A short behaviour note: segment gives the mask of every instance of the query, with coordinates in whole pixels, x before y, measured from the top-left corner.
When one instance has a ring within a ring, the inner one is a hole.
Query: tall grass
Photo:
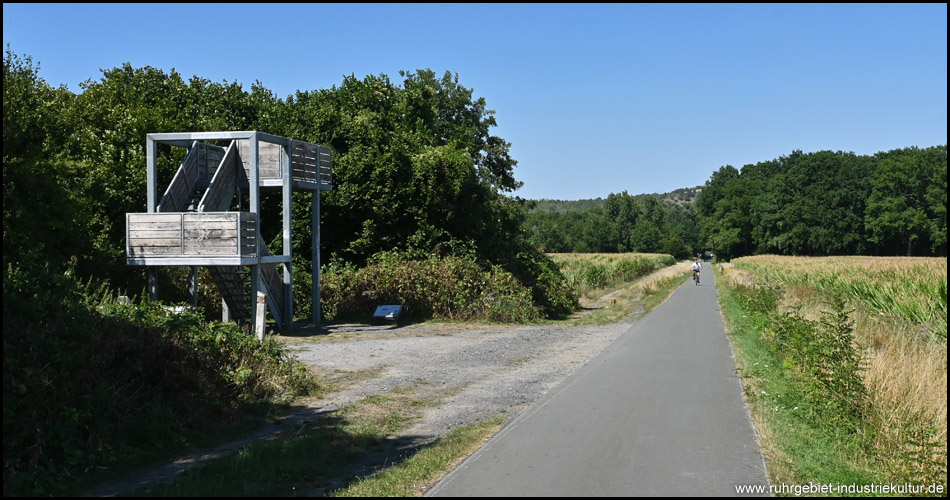
[[[725,281],[744,301],[745,311],[762,310],[770,319],[759,328],[763,338],[772,341],[793,339],[782,345],[781,355],[788,359],[789,352],[828,353],[820,339],[822,321],[853,330],[852,350],[861,354],[860,364],[852,364],[860,374],[867,400],[853,402],[860,405],[860,419],[854,434],[862,445],[861,455],[888,480],[946,484],[947,407],[946,310],[946,259],[905,258],[833,257],[824,258],[757,256],[733,259]],[[812,374],[813,381],[833,372],[811,365],[797,371]],[[772,296],[773,300],[767,304],[747,297]],[[839,378],[829,380],[836,385],[843,382]],[[840,301],[837,310],[829,305]]]
[[[651,273],[658,269],[672,265],[676,262],[674,258],[667,254],[647,254],[643,253],[611,254],[586,254],[569,253],[565,254],[548,254],[557,263],[568,284],[574,287],[578,295],[583,295],[594,289],[604,288],[624,282],[631,281]]]
[[[800,287],[820,291],[824,294],[838,294],[850,299],[854,307],[862,308],[869,314],[898,320],[918,326],[923,333],[946,341],[947,329],[947,260],[942,258],[869,257],[857,256],[822,257],[788,257],[765,255],[735,259],[733,263],[736,269],[746,270],[760,276],[763,280],[789,288]]]

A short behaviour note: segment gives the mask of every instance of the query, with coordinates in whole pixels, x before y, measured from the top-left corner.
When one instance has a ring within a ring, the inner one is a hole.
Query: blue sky
[[[527,198],[580,199],[602,197],[625,190],[632,194],[657,193],[704,184],[718,167],[763,162],[797,151],[831,150],[868,154],[911,146],[926,147],[947,144],[947,4],[124,4],[3,4],[3,44],[18,55],[31,57],[47,83],[80,92],[79,84],[127,62],[221,82],[239,82],[247,91],[256,80],[282,98],[298,91],[338,87],[345,76],[385,75],[400,84],[399,70],[427,69],[458,74],[460,84],[486,99],[499,124],[492,132],[510,142],[516,176],[525,186],[514,194]]]

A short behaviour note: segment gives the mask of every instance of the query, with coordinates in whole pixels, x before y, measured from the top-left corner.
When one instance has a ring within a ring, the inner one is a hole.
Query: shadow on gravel
[[[326,496],[377,472],[400,464],[433,441],[433,437],[405,436],[394,438],[380,438],[368,437],[357,429],[348,428],[345,420],[333,412],[311,407],[296,407],[287,415],[250,436],[175,460],[169,464],[133,473],[102,484],[86,492],[84,497],[137,496],[179,496],[184,495],[207,496]]]
[[[327,324],[316,324],[310,323],[296,324],[293,329],[284,330],[279,332],[280,336],[288,338],[300,338],[324,336],[337,333],[377,333],[391,331],[396,331],[408,327],[423,324],[420,322],[414,322],[402,321],[396,322],[382,320],[371,323],[349,323]]]

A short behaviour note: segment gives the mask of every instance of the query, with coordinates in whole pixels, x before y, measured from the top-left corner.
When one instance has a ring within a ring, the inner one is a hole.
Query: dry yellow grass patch
[[[895,454],[911,440],[920,439],[912,433],[914,427],[922,426],[936,430],[935,440],[941,443],[945,451],[947,440],[947,355],[946,346],[922,341],[913,327],[892,321],[883,321],[875,316],[862,315],[857,319],[856,330],[858,343],[867,346],[868,364],[864,374],[865,383],[871,395],[880,432],[877,447]]]

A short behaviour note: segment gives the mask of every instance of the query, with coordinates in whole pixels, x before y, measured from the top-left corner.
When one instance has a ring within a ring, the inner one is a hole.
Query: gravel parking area
[[[352,334],[349,340],[294,344],[291,350],[297,359],[330,375],[360,372],[372,374],[350,387],[314,404],[326,411],[331,411],[371,395],[388,393],[396,389],[411,389],[417,398],[439,401],[437,405],[424,410],[422,417],[406,434],[434,439],[459,426],[473,423],[513,411],[537,399],[598,353],[628,328],[628,322],[594,327],[525,326],[515,327],[466,328],[430,326],[369,330],[361,326],[342,327],[330,336]]]

